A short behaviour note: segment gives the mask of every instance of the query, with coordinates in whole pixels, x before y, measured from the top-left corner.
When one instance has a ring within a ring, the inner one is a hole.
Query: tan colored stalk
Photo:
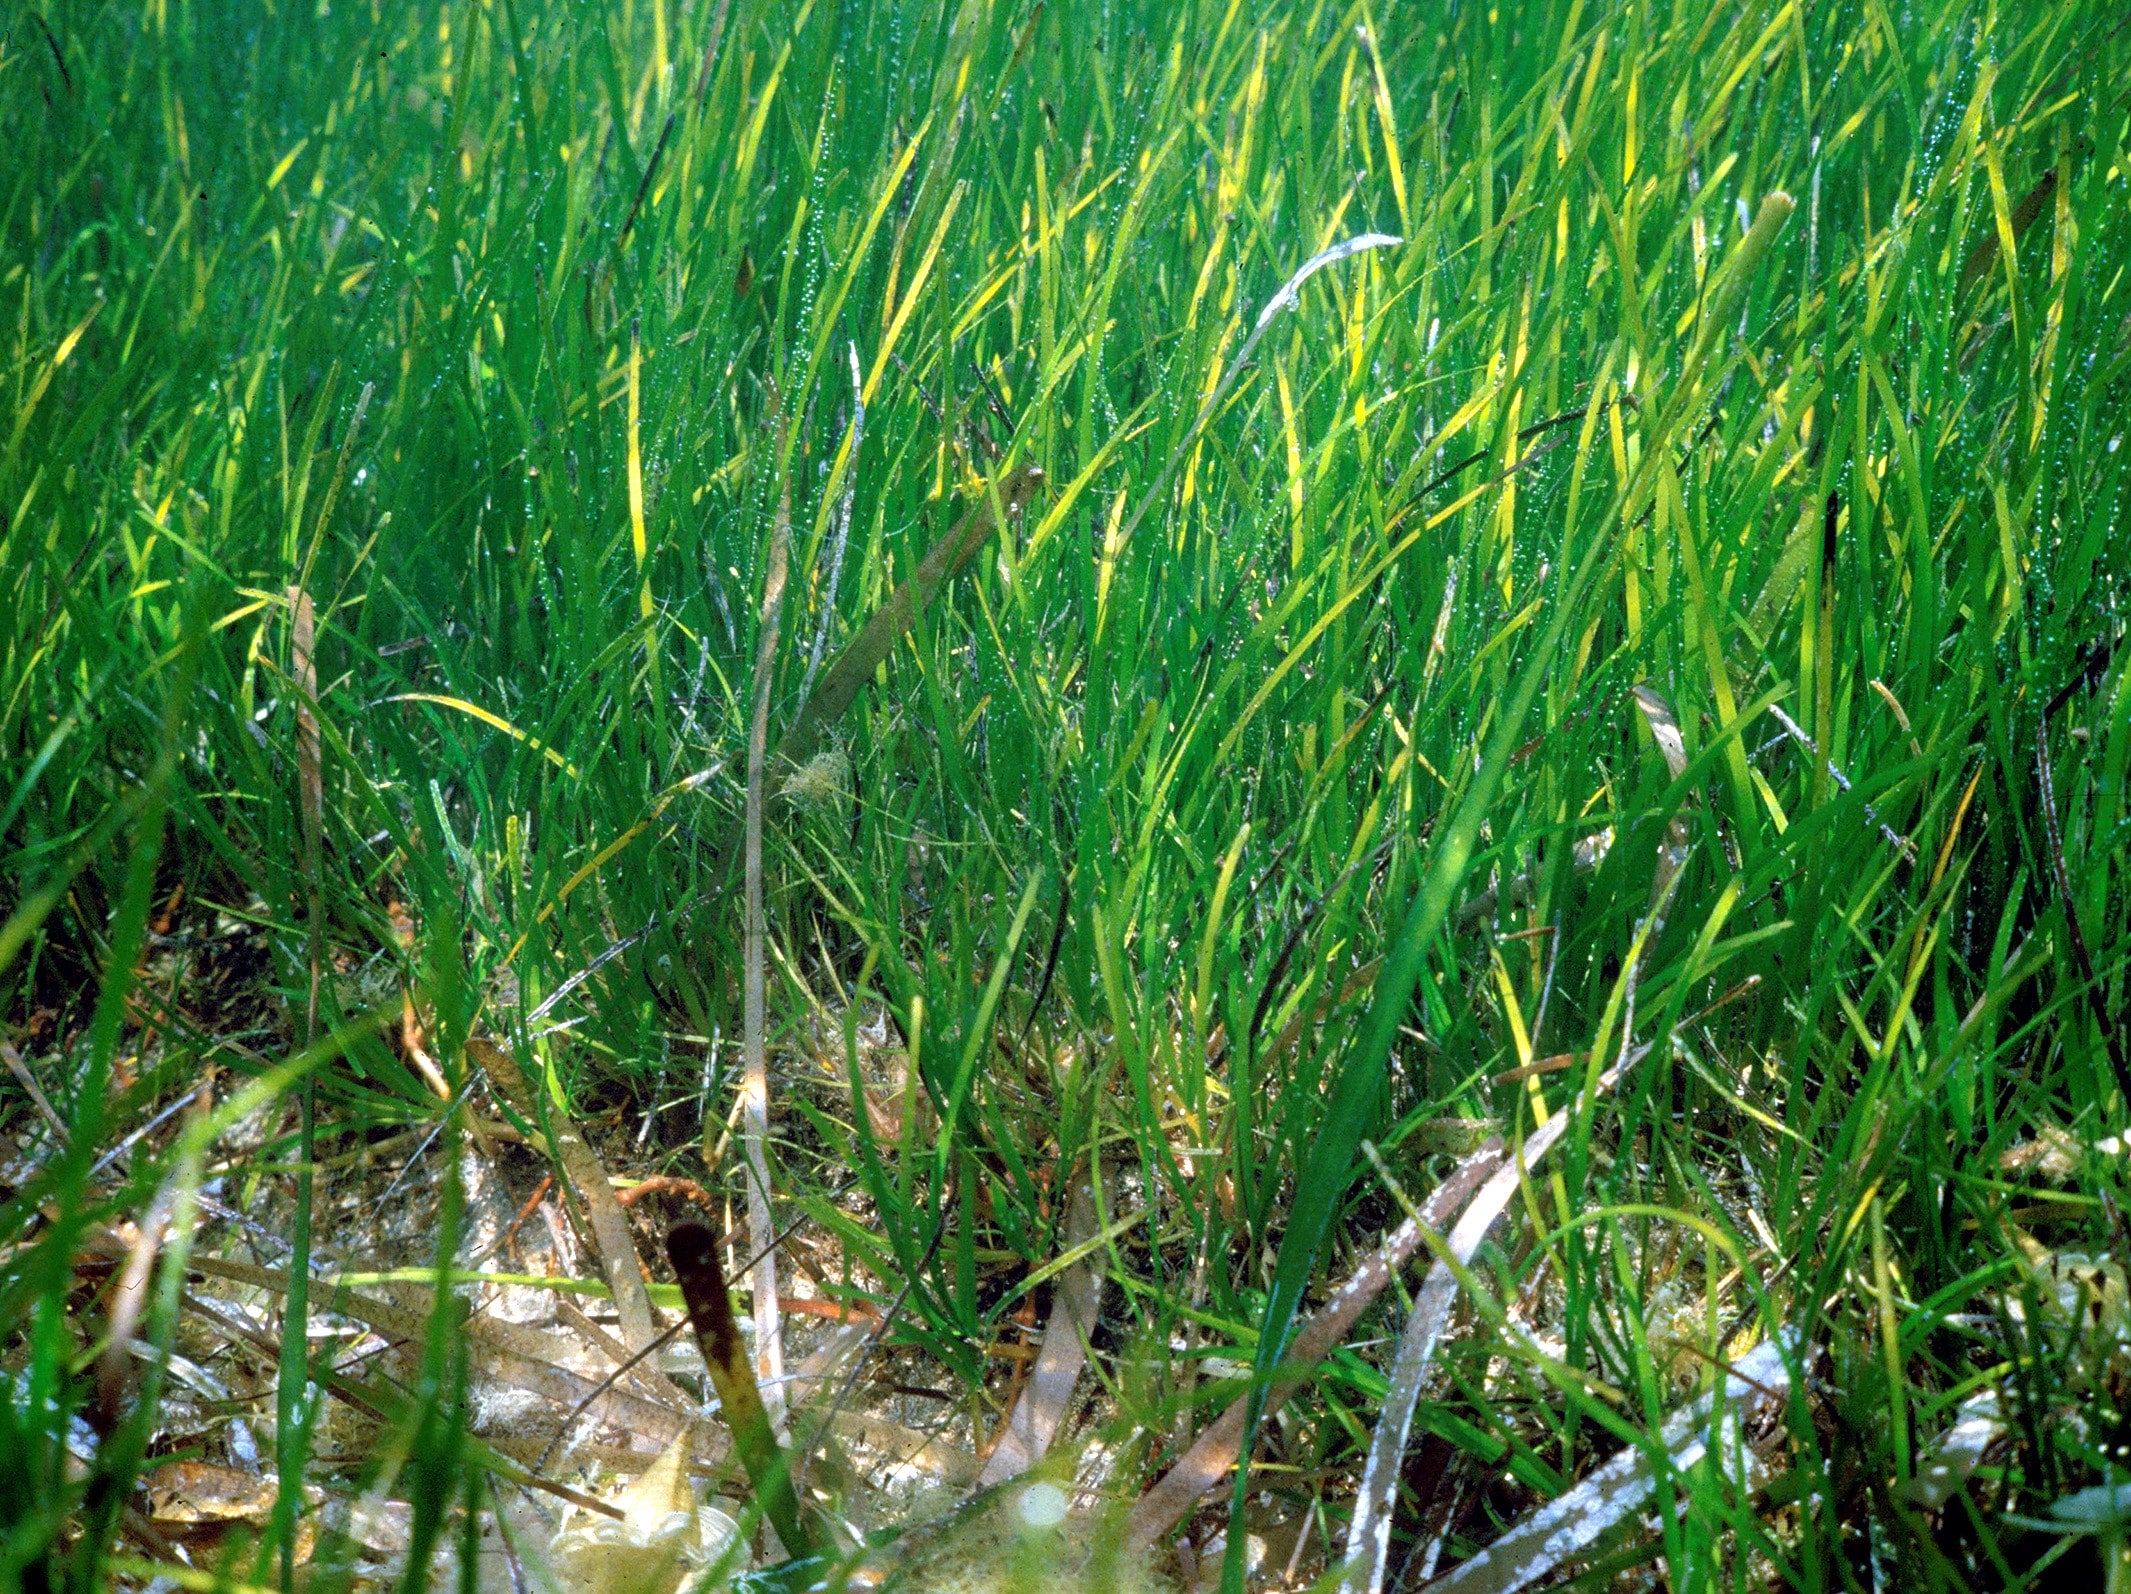
[[[1037,1465],[1047,1455],[1075,1396],[1099,1315],[1106,1253],[1100,1246],[1065,1271],[1054,1294],[1054,1304],[1035,1365],[1019,1399],[1014,1404],[977,1482],[981,1488],[1003,1483]],[[1061,1243],[1065,1250],[1075,1250],[1096,1237],[1098,1226],[1092,1172],[1073,1183],[1068,1197]]]
[[[643,1350],[658,1334],[627,1219],[601,1163],[568,1115],[550,1103],[547,1115],[566,1180],[583,1205],[613,1299],[622,1339],[632,1353]],[[470,1059],[486,1071],[498,1094],[537,1129],[542,1116],[531,1085],[508,1052],[482,1037],[472,1037],[465,1046]]]
[[[962,569],[1001,525],[1004,513],[1010,514],[1030,501],[1043,483],[1044,472],[1036,466],[1023,466],[1001,478],[927,554],[911,577],[895,589],[833,661],[769,760],[782,782],[821,750],[829,728],[839,720],[945,582]],[[760,707],[756,734],[761,735]]]
[[[757,1257],[750,1274],[756,1378],[770,1390],[767,1406],[772,1427],[781,1429],[783,1419],[781,1322],[766,1146],[768,1138],[768,1090],[765,1041],[765,926],[762,847],[767,734],[790,540],[790,488],[785,482],[772,532],[762,603],[749,746],[745,820],[744,997],[744,1062],[741,1139],[747,1172],[748,1236]]]

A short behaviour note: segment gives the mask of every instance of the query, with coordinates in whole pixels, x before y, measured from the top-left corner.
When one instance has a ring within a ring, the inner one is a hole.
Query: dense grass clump
[[[1384,1583],[1447,1570],[1639,1443],[1657,1492],[1569,1564],[1596,1585],[1650,1563],[1677,1587],[2017,1587],[2120,1575],[2131,1437],[2126,569],[2131,369],[2131,31],[2109,3],[1558,0],[1420,5],[623,0],[609,6],[18,2],[0,33],[0,913],[6,1205],[0,1208],[0,1564],[9,1587],[87,1589],[169,1559],[137,1526],[141,1468],[205,1443],[158,1417],[215,1213],[275,1212],[252,1416],[282,1478],[414,1501],[410,1562],[475,1531],[503,1456],[467,1432],[466,1286],[435,1292],[425,1345],[363,1386],[370,1454],[323,1455],[312,1432],[349,1378],[314,1324],[329,1137],[495,1152],[491,1128],[610,1116],[609,1154],[802,1237],[807,1292],[864,1307],[982,1437],[1021,1386],[998,1345],[1086,1254],[1106,1278],[1089,1384],[1105,1489],[1134,1496],[1247,1388],[1255,1414],[1298,1324],[1475,1144],[1562,1128],[1457,1282],[1464,1305],[1420,1395]],[[1337,1565],[1409,1297],[1397,1285],[1258,1437],[1252,1468],[1183,1523],[1182,1576],[1237,1581],[1261,1527],[1300,1579]],[[1726,1448],[1667,1463],[1666,1418],[1773,1340],[1790,1382]],[[238,1581],[310,1576],[300,1518],[331,1511],[286,1487]],[[460,1256],[459,1161],[430,1151],[438,1266]],[[468,1058],[484,1038],[512,1050],[534,1085],[515,1103]],[[1091,1243],[1068,1236],[1066,1188],[1093,1167]],[[879,653],[837,657],[908,581]],[[1990,1442],[1951,1461],[1943,1436],[1968,1418]]]

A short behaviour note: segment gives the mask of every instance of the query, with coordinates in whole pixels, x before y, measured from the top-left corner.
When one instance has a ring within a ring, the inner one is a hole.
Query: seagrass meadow
[[[2088,0],[605,0],[3,0],[0,66],[0,1590],[1179,1589],[2131,1589],[2130,525],[2131,23]],[[601,1561],[610,1518],[652,1562]]]

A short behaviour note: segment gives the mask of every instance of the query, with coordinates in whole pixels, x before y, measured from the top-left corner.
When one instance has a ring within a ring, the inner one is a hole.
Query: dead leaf
[[[684,1433],[640,1477],[614,1494],[610,1502],[621,1510],[621,1520],[575,1512],[567,1513],[549,1548],[550,1565],[563,1587],[575,1594],[673,1594],[693,1563],[716,1561],[739,1539],[739,1525],[723,1511],[698,1503],[688,1472],[689,1438]]]
[[[1584,1550],[1617,1524],[1642,1508],[1656,1489],[1658,1467],[1649,1449],[1639,1443],[1620,1452],[1575,1488],[1519,1521],[1488,1546],[1427,1587],[1465,1594],[1516,1594]],[[1727,1371],[1720,1397],[1706,1394],[1666,1420],[1655,1438],[1667,1453],[1668,1470],[1681,1474],[1699,1466],[1713,1446],[1727,1473],[1740,1481],[1748,1493],[1767,1485],[1771,1469],[1745,1441],[1746,1414],[1780,1402],[1791,1384],[1790,1366],[1778,1341],[1763,1341]]]
[[[1036,1364],[979,1478],[980,1487],[1002,1483],[1036,1465],[1046,1455],[1071,1405],[1097,1321],[1105,1272],[1101,1247],[1064,1270]],[[1075,1182],[1068,1200],[1061,1242],[1070,1251],[1095,1237],[1098,1226],[1091,1176]]]

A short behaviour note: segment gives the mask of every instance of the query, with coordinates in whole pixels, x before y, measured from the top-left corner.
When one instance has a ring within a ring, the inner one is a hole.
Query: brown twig
[[[653,1175],[632,1186],[616,1190],[616,1201],[625,1208],[632,1207],[638,1200],[650,1194],[661,1193],[677,1194],[709,1211],[715,1211],[717,1203],[714,1197],[694,1180],[679,1176],[667,1175]]]
[[[512,1248],[518,1230],[538,1208],[553,1184],[553,1174],[544,1174],[533,1192],[523,1204],[490,1250],[488,1254],[506,1253],[515,1254]]]
[[[1493,1075],[1491,1081],[1498,1084],[1515,1083],[1531,1078],[1568,1070],[1577,1064],[1580,1056],[1573,1052],[1553,1055],[1513,1069]]]
[[[833,1322],[860,1325],[872,1328],[881,1326],[885,1321],[878,1313],[866,1308],[846,1305],[829,1299],[785,1296],[780,1299],[780,1307],[786,1312],[818,1318]]]

